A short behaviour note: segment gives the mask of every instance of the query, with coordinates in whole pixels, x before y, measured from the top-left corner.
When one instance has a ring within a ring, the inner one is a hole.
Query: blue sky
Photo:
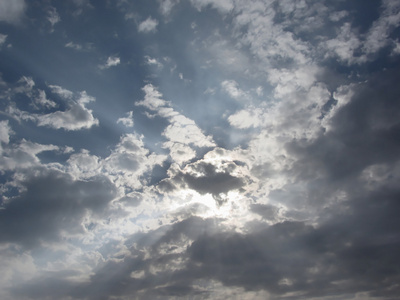
[[[6,299],[310,299],[396,299],[400,293],[399,181],[400,177],[400,59],[400,2],[393,0],[372,1],[212,0],[97,1],[89,0],[50,1],[0,0],[0,269],[0,299]]]

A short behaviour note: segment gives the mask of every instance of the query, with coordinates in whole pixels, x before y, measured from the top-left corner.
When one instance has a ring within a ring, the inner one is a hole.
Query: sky
[[[0,298],[6,300],[53,300],[210,299],[324,299],[328,300],[369,299],[400,299],[400,1],[396,0],[135,0],[0,0]]]

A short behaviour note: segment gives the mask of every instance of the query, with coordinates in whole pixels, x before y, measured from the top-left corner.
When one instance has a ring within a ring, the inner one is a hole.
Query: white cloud
[[[107,69],[111,67],[116,66],[120,64],[120,58],[116,56],[109,56],[105,64],[99,66],[101,70],[102,69]]]
[[[178,149],[183,149],[186,154],[182,157],[190,157],[193,152],[188,149],[189,145],[200,147],[213,147],[215,144],[211,136],[206,136],[196,124],[194,121],[177,112],[172,108],[170,106],[169,102],[162,99],[162,95],[152,84],[147,84],[143,89],[145,96],[144,100],[136,103],[136,105],[144,106],[151,110],[155,111],[160,116],[167,119],[170,123],[162,134],[170,141],[164,144],[164,147],[171,149],[173,157],[177,157],[175,154]],[[180,144],[174,146],[174,143]]]
[[[234,99],[239,100],[246,100],[248,97],[248,95],[242,90],[238,87],[238,83],[236,81],[232,80],[226,80],[221,83],[221,86],[226,93],[228,93],[228,95]]]
[[[146,62],[146,64],[150,65],[155,66],[158,68],[162,68],[163,66],[163,65],[160,61],[155,58],[151,58],[150,56],[145,56]]]
[[[10,115],[18,120],[31,121],[36,122],[40,126],[45,126],[57,129],[74,130],[87,129],[99,124],[99,121],[93,116],[92,111],[85,106],[89,103],[95,101],[95,98],[89,95],[84,91],[79,93],[76,95],[72,92],[59,86],[53,85],[49,85],[51,92],[60,96],[63,101],[65,101],[67,108],[65,111],[57,111],[46,114],[45,113],[39,114],[27,112],[19,109],[13,100],[7,108],[7,110]],[[14,89],[14,93],[24,93],[27,97],[31,98],[31,106],[37,109],[42,108],[54,108],[58,105],[54,101],[47,99],[46,93],[39,89],[34,89],[35,84],[31,77],[23,77],[18,81],[19,85]]]
[[[147,108],[153,110],[158,110],[162,107],[171,105],[166,101],[162,99],[161,100],[162,94],[151,84],[147,84],[147,85],[142,88],[142,89],[145,93],[145,99],[141,101],[136,104],[137,105],[145,106]]]
[[[117,186],[121,186],[135,188],[139,188],[142,186],[141,179],[145,172],[150,171],[155,165],[160,164],[167,158],[163,155],[157,155],[149,152],[149,150],[144,147],[143,137],[136,134],[127,134],[121,137],[120,141],[110,155],[104,161],[104,168],[111,177]]]
[[[254,127],[254,128],[259,127],[264,124],[264,120],[263,120],[265,112],[260,108],[253,107],[249,107],[249,108],[242,110],[239,111],[228,117],[228,120],[231,125],[237,128],[243,129],[247,128]]]
[[[177,142],[170,141],[163,143],[163,148],[169,149],[170,153],[169,154],[173,161],[180,165],[184,164],[185,162],[189,161],[195,157],[196,153],[192,148],[187,145]]]
[[[100,158],[94,155],[92,155],[86,150],[81,150],[80,153],[72,154],[67,161],[68,165],[68,173],[72,175],[74,178],[79,179],[91,178],[101,173],[101,165]]]
[[[195,123],[194,121],[188,118],[177,113],[172,113],[169,116],[169,120],[171,124],[164,130],[163,135],[171,141],[181,143],[185,145],[191,144],[198,147],[211,147],[215,146],[215,144],[210,136],[205,136],[199,127]]]
[[[139,32],[147,33],[156,31],[156,28],[158,24],[158,20],[154,19],[153,19],[150,17],[147,18],[147,19],[139,24],[138,29]]]
[[[133,115],[133,111],[131,111],[127,113],[127,117],[119,118],[117,121],[117,123],[122,123],[124,126],[129,127],[133,127],[134,125]]]
[[[19,22],[25,11],[26,7],[25,1],[23,0],[4,0],[0,1],[0,21],[4,21],[10,23],[14,23],[14,24]]]
[[[38,123],[38,126],[47,126],[56,129],[75,130],[88,129],[99,124],[99,120],[93,117],[92,110],[86,108],[85,104],[96,100],[94,98],[86,94],[86,92],[81,92],[76,101],[71,101],[69,105],[69,109],[65,111],[57,111],[49,114],[41,115],[36,115],[34,116]]]
[[[67,99],[72,99],[73,95],[73,92],[56,85],[49,85],[48,87],[50,88],[52,92],[58,95],[63,98],[69,100]]]
[[[52,151],[59,150],[59,147],[54,145],[45,145],[28,141],[24,139],[18,143],[3,148],[3,152],[0,161],[0,165],[2,170],[10,170],[23,169],[40,166],[41,164],[40,160],[37,155],[45,151]]]

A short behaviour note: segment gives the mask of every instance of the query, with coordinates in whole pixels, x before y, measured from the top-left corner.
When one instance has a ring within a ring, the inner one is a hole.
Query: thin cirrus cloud
[[[51,2],[0,1],[0,269],[0,299],[6,299],[234,299],[397,299],[400,292],[398,284],[399,236],[400,123],[399,46],[400,7],[398,1],[386,0],[368,2],[297,1],[170,0],[139,3],[132,1],[93,1]]]

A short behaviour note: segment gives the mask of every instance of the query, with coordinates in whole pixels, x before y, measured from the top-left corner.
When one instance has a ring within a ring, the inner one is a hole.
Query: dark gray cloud
[[[369,165],[392,162],[399,159],[400,142],[399,135],[400,104],[398,100],[400,96],[400,90],[396,84],[399,79],[400,75],[397,69],[390,69],[371,76],[365,83],[361,83],[355,88],[355,92],[351,102],[340,108],[332,121],[332,130],[319,138],[310,145],[302,146],[300,141],[295,140],[288,145],[289,149],[299,155],[298,163],[308,167],[306,172],[311,172],[324,170],[329,178],[335,180],[343,180],[356,175]]]
[[[241,234],[215,227],[217,220],[193,218],[143,234],[132,236],[135,246],[130,248],[130,254],[102,265],[90,279],[90,283],[78,285],[67,280],[49,285],[55,279],[36,282],[18,289],[17,294],[31,294],[36,292],[38,297],[72,295],[77,298],[98,299],[108,299],[112,296],[122,296],[137,295],[159,299],[177,296],[190,297],[197,295],[208,296],[207,288],[201,290],[195,283],[199,280],[217,280],[228,286],[240,286],[247,290],[267,290],[275,297],[290,299],[334,296],[366,291],[372,296],[383,297],[395,297],[398,292],[396,285],[399,279],[397,264],[400,239],[396,229],[400,225],[395,216],[399,209],[397,201],[400,192],[398,189],[390,194],[377,193],[366,198],[354,199],[345,204],[347,209],[344,214],[337,206],[325,215],[323,223],[317,227],[300,222],[287,221],[270,226],[263,223],[254,226],[251,232]],[[44,285],[48,287],[39,291],[36,287]],[[189,247],[184,246],[190,240]]]
[[[116,190],[113,184],[106,178],[102,176],[96,177],[86,181],[74,180],[70,175],[54,170],[37,170],[27,174],[20,184],[24,192],[5,203],[0,211],[0,243],[9,242],[19,244],[27,247],[38,246],[41,242],[52,241],[60,241],[64,232],[68,234],[83,234],[85,230],[82,219],[88,214],[93,214],[99,218],[103,217],[108,205],[116,195]]]
[[[194,190],[202,195],[207,194],[211,194],[218,203],[222,204],[221,194],[226,194],[232,190],[237,190],[243,187],[246,183],[247,178],[243,177],[237,177],[231,174],[238,166],[233,162],[226,163],[221,167],[205,161],[199,161],[195,163],[188,165],[185,169],[181,170],[171,178],[164,180],[157,185],[161,192],[168,192],[188,188]]]

